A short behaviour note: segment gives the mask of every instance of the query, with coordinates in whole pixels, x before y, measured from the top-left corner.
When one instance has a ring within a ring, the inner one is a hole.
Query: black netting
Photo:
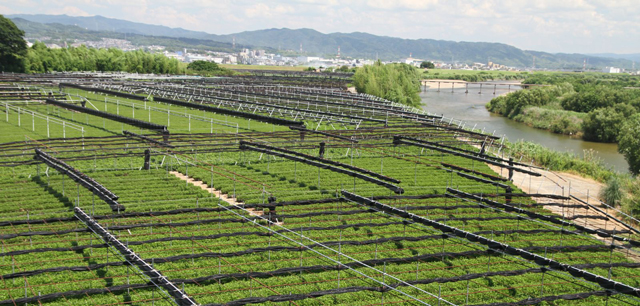
[[[175,279],[169,280],[174,283],[199,284],[209,282],[253,278],[267,278],[276,276],[297,274],[301,272],[315,272],[345,270],[349,267],[359,267],[358,263],[345,263],[342,267],[337,265],[323,265],[286,268],[265,272],[255,272],[224,274],[219,274],[190,279]],[[153,286],[146,284],[134,284],[104,288],[70,291],[45,295],[38,297],[24,298],[0,301],[0,305],[9,305],[25,303],[35,303],[39,301],[45,301],[59,298],[97,294],[112,292],[116,293],[124,291],[128,289],[149,288]],[[427,284],[436,282],[441,283],[461,281],[493,276],[515,276],[530,273],[537,273],[542,272],[543,268],[526,269],[507,271],[498,271],[463,275],[454,277],[444,278],[423,279],[415,281],[409,281],[410,284]],[[482,251],[478,250],[459,253],[446,253],[432,254],[406,258],[390,258],[366,261],[363,263],[371,265],[378,265],[386,263],[398,263],[418,261],[439,260],[444,256],[448,258],[478,256],[485,255],[487,251]],[[589,264],[575,265],[579,268],[614,267],[624,267],[635,268],[640,267],[640,263],[593,263]],[[99,269],[107,266],[102,264],[100,265],[92,265],[91,269]],[[124,265],[124,262],[115,262],[108,265],[111,266],[117,266]],[[360,287],[363,288],[378,288],[371,290],[381,291],[390,289],[383,289],[379,287]],[[574,247],[557,247],[553,250],[565,249]],[[63,271],[62,268],[56,268],[53,272]],[[390,287],[395,287],[399,284],[391,284]],[[30,276],[22,274],[21,276]]]
[[[53,157],[41,150],[36,148],[34,159],[38,159],[42,161],[47,165],[53,168],[57,171],[69,177],[74,181],[86,188],[108,204],[114,212],[115,211],[124,210],[124,207],[117,202],[118,197],[106,188],[90,177],[70,166],[57,158]]]
[[[146,227],[168,227],[166,226],[177,227],[203,224],[218,223],[245,223],[249,221],[239,219],[223,218],[219,219],[212,219],[196,220],[187,222],[165,223],[150,223],[108,226],[108,230],[122,230]],[[278,214],[277,216],[280,221],[286,218],[302,218],[318,216],[335,215],[351,215],[371,213],[375,211],[371,209],[367,210],[359,210],[337,211],[326,211],[297,214]],[[51,235],[60,235],[77,232],[87,232],[87,229],[68,229],[70,230],[52,231],[38,231],[24,232],[12,234],[4,234],[0,235],[0,240],[13,238],[22,236]],[[434,220],[439,222],[444,221],[479,221],[502,220],[515,220],[522,219],[521,217],[503,216],[498,217],[475,217],[453,218],[439,218]],[[185,211],[217,211],[217,208],[213,209],[199,208],[201,209],[188,209]],[[249,220],[262,220],[262,217],[250,217]],[[152,212],[151,215],[158,216],[160,212]],[[421,207],[416,207],[413,209],[424,209]],[[142,212],[140,215],[144,215]],[[566,230],[564,232],[570,232]]]
[[[401,194],[405,191],[400,187],[382,180],[354,171],[326,164],[301,157],[295,155],[287,154],[268,149],[265,149],[257,147],[252,143],[241,142],[239,149],[244,150],[252,150],[258,152],[281,157],[311,165],[319,168],[324,169],[358,178],[368,182],[382,186],[389,189],[398,194]]]
[[[610,237],[618,241],[629,242],[630,245],[635,246],[640,246],[640,242],[615,235],[614,233],[598,229],[589,228],[576,223],[570,223],[565,221],[558,216],[552,215],[544,215],[507,204],[500,203],[477,195],[471,194],[458,190],[447,187],[447,191],[457,196],[473,199],[475,201],[482,202],[491,206],[498,207],[508,212],[514,212],[526,215],[531,218],[538,219],[564,226],[571,226],[589,234],[594,234],[603,237]],[[576,215],[566,219],[576,219],[580,218],[585,219],[595,219],[608,220],[608,218],[600,216],[592,216]]]
[[[79,207],[75,207],[74,210],[76,217],[86,224],[90,229],[116,250],[124,257],[126,261],[134,265],[155,284],[165,289],[168,294],[172,296],[177,305],[192,306],[197,304],[187,295],[181,291],[163,275],[150,264],[141,258],[127,246],[125,245],[118,239],[88,215]]]
[[[504,165],[503,163],[486,158],[487,156],[480,157],[464,153],[443,148],[439,146],[436,146],[424,143],[417,143],[419,142],[405,140],[407,137],[395,135],[394,138],[393,143],[397,145],[398,144],[412,145],[429,149],[442,152],[448,154],[486,163],[498,166],[504,168],[538,177],[542,175],[539,173],[512,166]]]
[[[0,305],[14,305],[39,304],[39,302],[71,297],[101,294],[119,293],[134,289],[155,288],[155,286],[151,284],[132,284],[128,285],[124,285],[92,289],[77,290],[62,292],[47,294],[39,296],[4,300],[0,300]]]
[[[68,103],[50,99],[46,99],[46,103],[55,105],[76,111],[111,120],[123,123],[137,127],[151,130],[159,132],[168,130],[166,126],[161,125],[150,122],[140,120],[109,113],[107,112],[92,109]]]
[[[498,242],[445,224],[416,215],[400,209],[383,204],[343,190],[342,193],[346,198],[368,206],[374,207],[387,213],[406,218],[418,223],[429,226],[454,236],[485,245],[494,250],[511,255],[519,256],[525,259],[532,261],[541,266],[547,266],[552,269],[567,272],[573,276],[578,278],[582,278],[588,281],[594,282],[606,289],[616,291],[634,296],[640,296],[640,289],[615,281],[606,278],[577,268],[571,265],[566,264],[529,252],[524,249],[513,247],[507,244]]]
[[[400,183],[400,181],[396,179],[374,172],[367,169],[362,168],[339,162],[298,152],[292,150],[258,143],[244,141],[240,141],[240,145],[249,145],[263,149],[281,152],[286,154],[293,155],[304,158],[310,160],[332,165],[340,167],[354,171],[360,172],[365,174],[376,178],[394,183]]]
[[[600,296],[611,295],[611,292],[606,291],[594,291],[582,293],[573,294],[569,294],[550,296],[546,296],[535,298],[529,298],[515,302],[503,303],[480,304],[476,304],[473,306],[506,306],[529,305],[536,305],[545,302],[550,302],[558,300],[577,300],[584,299],[588,298],[592,296]]]
[[[296,246],[292,247],[286,246],[275,246],[260,248],[254,248],[236,252],[210,252],[172,256],[168,257],[147,259],[147,260],[157,263],[176,262],[174,261],[203,258],[233,257],[256,253],[260,253],[272,251],[300,251],[306,248],[315,248],[321,246],[317,244],[312,244],[304,247]],[[95,264],[86,266],[62,267],[34,270],[20,272],[2,275],[2,278],[9,279],[36,275],[49,272],[55,272],[68,271],[81,272],[99,269],[109,266],[120,266],[127,263],[117,261],[106,264]],[[418,260],[422,261],[446,257],[453,258],[459,257],[480,256],[484,255],[487,251],[483,250],[457,253],[452,252],[429,254],[413,257],[401,258],[391,258],[376,260],[363,261],[364,263],[379,264],[384,262],[391,263],[401,263],[410,262]],[[411,237],[399,237],[385,238],[363,241],[331,241],[323,243],[323,245],[331,246],[344,245],[368,245],[382,243],[392,241],[417,241],[433,239],[441,239],[443,235],[427,235],[429,236]],[[609,251],[610,247],[603,245],[585,245],[581,246],[564,246],[542,247],[529,247],[523,249],[532,252],[540,252],[544,251],[550,253],[557,252],[594,251]],[[146,242],[139,242],[136,244],[142,244]],[[106,247],[102,245],[97,245],[100,247]],[[128,245],[132,245],[131,241]]]

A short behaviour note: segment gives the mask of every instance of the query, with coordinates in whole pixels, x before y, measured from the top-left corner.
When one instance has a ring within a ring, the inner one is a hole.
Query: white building
[[[620,68],[612,67],[605,67],[602,71],[602,72],[607,73],[620,73],[621,71],[621,69]]]
[[[190,63],[194,61],[202,60],[203,61],[211,61],[211,59],[205,56],[198,55],[194,54],[188,54],[184,57],[184,61]]]
[[[311,57],[305,56],[301,56],[297,58],[297,61],[301,64],[305,64],[311,62],[317,61],[321,59],[318,57]]]

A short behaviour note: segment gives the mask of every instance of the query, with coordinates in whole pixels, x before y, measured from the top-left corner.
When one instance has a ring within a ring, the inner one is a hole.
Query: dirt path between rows
[[[513,177],[513,182],[518,188],[522,189],[525,193],[562,195],[567,196],[571,195],[587,203],[597,207],[609,214],[617,217],[617,212],[600,205],[598,196],[604,184],[594,180],[569,173],[548,171],[540,169],[531,169],[543,175],[541,177],[537,177],[518,172],[514,172]],[[577,224],[585,225],[594,228],[606,230],[621,230],[628,229],[624,225],[614,220],[611,221],[595,219],[578,218],[572,221]],[[546,206],[545,208],[556,214],[570,217],[583,215],[592,216],[605,216],[605,215],[585,205],[586,208],[574,208],[568,209],[556,206]],[[508,178],[508,170],[495,165],[488,165],[490,168],[503,177]],[[537,203],[545,203],[550,200],[543,198],[533,198]],[[567,202],[569,204],[584,204],[574,199],[573,199]]]
[[[227,194],[223,194],[220,190],[210,187],[205,183],[201,181],[196,180],[176,171],[170,171],[169,173],[184,181],[185,181],[206,191],[213,194],[213,195],[234,206],[241,207],[246,203],[237,201],[237,199]],[[252,216],[261,216],[264,214],[263,211],[259,211],[252,208],[242,208],[246,211]]]

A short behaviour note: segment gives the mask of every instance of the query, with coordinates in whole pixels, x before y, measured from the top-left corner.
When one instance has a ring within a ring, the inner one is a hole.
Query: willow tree
[[[420,106],[421,100],[419,95],[420,89],[420,75],[418,71],[415,67],[405,64],[390,64],[384,65],[379,61],[372,65],[368,65],[358,68],[353,78],[355,87],[358,92],[374,95],[392,101],[411,106]]]

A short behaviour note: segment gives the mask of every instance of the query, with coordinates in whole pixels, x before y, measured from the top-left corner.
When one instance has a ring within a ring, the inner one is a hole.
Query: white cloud
[[[17,11],[12,10],[12,9],[5,6],[0,5],[0,14],[5,15],[17,13]]]
[[[438,5],[438,0],[396,0],[392,1],[388,0],[368,0],[366,5],[379,9],[397,9],[420,10],[424,10],[434,8],[434,6]],[[447,5],[445,2],[443,5]]]
[[[83,10],[77,7],[73,6],[64,6],[66,7],[58,8],[53,8],[46,11],[47,14],[64,14],[74,16],[92,16],[92,14],[90,14]]]

